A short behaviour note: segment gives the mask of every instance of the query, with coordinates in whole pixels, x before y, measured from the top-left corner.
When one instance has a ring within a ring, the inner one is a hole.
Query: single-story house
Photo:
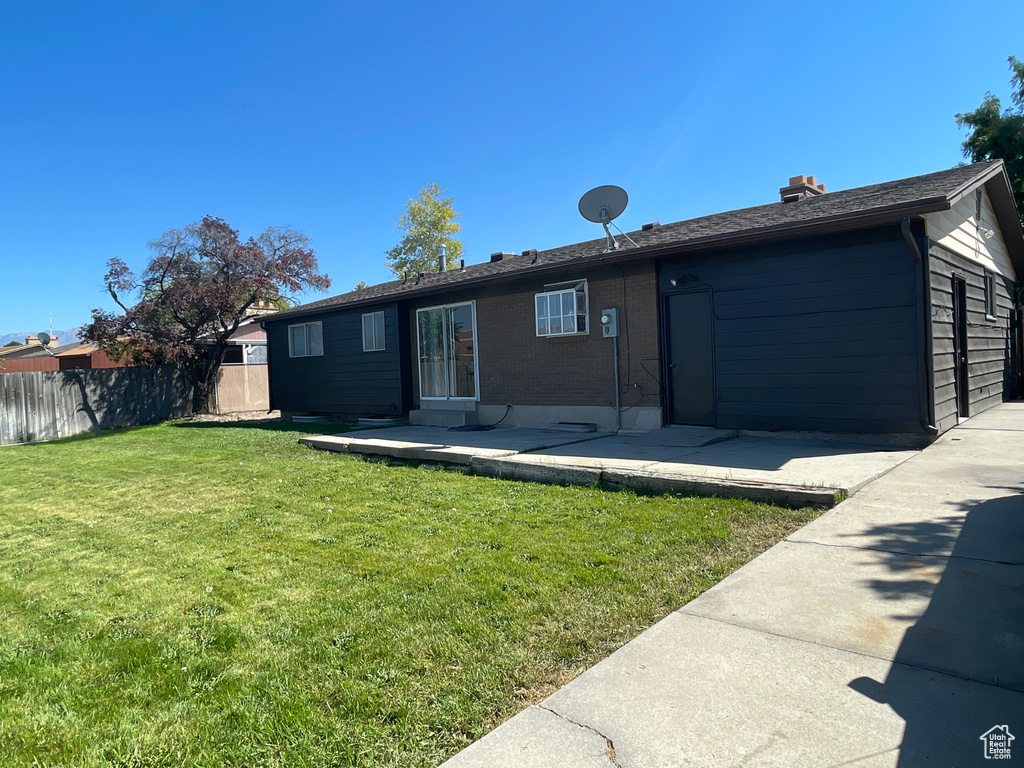
[[[794,430],[932,436],[1018,393],[1021,377],[1021,324],[1015,282],[1024,272],[1024,236],[1003,162],[994,161],[953,168],[917,177],[830,193],[812,177],[793,177],[778,202],[669,224],[648,223],[610,250],[604,238],[548,250],[493,254],[486,263],[435,273],[419,274],[286,310],[262,321],[267,330],[271,407],[288,414],[332,414],[348,417],[408,416],[413,423],[447,425],[480,422],[542,427],[555,422],[589,422],[606,429],[652,429],[668,423],[759,430]]]

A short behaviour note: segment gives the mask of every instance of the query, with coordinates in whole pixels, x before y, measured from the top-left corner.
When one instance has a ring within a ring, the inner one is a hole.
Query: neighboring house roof
[[[20,355],[31,348],[27,345],[16,345],[18,346],[0,347],[0,357],[9,357],[13,355]]]
[[[443,272],[415,275],[302,305],[260,320],[267,322],[339,308],[356,307],[418,295],[458,289],[482,283],[559,270],[577,263],[609,263],[715,246],[852,229],[894,222],[901,218],[947,209],[981,185],[985,183],[1017,273],[1024,276],[1024,238],[1002,159],[953,168],[921,176],[819,195],[794,202],[780,202],[706,216],[627,233],[638,248],[620,240],[620,250],[605,253],[606,239],[602,238],[539,252],[530,251],[495,261]]]
[[[87,355],[100,349],[99,345],[93,342],[78,341],[67,345],[61,346],[51,351],[55,357],[63,357]]]
[[[46,348],[38,344],[22,345],[16,347],[4,348],[0,348],[0,357],[11,359],[16,359],[41,356],[47,355]],[[57,349],[51,346],[48,351],[53,352]]]
[[[271,318],[270,316],[275,315],[277,311],[263,311],[258,314],[248,315],[241,320],[236,330],[228,337],[227,342],[231,344],[258,343],[265,340],[265,335],[262,331],[262,322]],[[213,344],[215,335],[212,331],[198,338],[198,342],[203,343]],[[249,334],[255,334],[254,338],[249,338]]]

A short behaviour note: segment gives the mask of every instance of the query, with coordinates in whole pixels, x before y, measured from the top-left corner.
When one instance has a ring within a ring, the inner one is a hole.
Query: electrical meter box
[[[615,308],[601,310],[600,322],[602,330],[602,336],[605,338],[619,337],[618,312]]]

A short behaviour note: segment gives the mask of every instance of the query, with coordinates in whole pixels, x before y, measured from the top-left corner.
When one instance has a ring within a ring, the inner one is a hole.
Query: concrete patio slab
[[[668,427],[643,435],[578,434],[535,429],[498,429],[487,431],[452,432],[444,428],[417,426],[352,432],[338,435],[303,438],[301,442],[320,449],[469,465],[475,473],[489,476],[557,484],[590,485],[598,483],[645,492],[728,496],[800,506],[830,506],[914,455],[916,451],[880,449],[834,441],[753,436],[736,437],[736,431],[696,427]]]
[[[985,765],[981,736],[999,725],[1021,738],[1024,722],[1024,567],[1020,543],[1024,538],[1024,402],[1001,405],[953,431],[639,636],[534,708],[591,730],[612,745],[608,766],[866,766]],[[556,719],[526,714],[530,709],[445,764],[454,768],[534,765],[518,759],[512,724],[531,716],[533,744],[557,739]]]
[[[827,513],[789,537],[792,542],[807,542],[921,555],[951,556],[955,546],[958,557],[981,559],[999,563],[1024,564],[1024,524],[1020,501],[1024,486],[1020,445],[1024,422],[1024,409],[1008,403],[996,411],[1009,417],[994,429],[981,428],[996,416],[992,411],[970,420],[970,429],[961,426],[928,449],[928,462],[914,461],[903,465],[898,475],[882,477],[838,509]],[[969,514],[971,523],[967,529],[963,528]],[[1011,427],[1016,421],[1022,425],[1019,430]]]
[[[601,437],[602,433],[583,434],[554,432],[549,430],[500,428],[484,431],[453,432],[443,427],[412,426],[395,428],[363,430],[335,435],[303,438],[299,442],[323,450],[388,456],[407,459],[442,462],[466,465],[475,457],[493,458],[515,455],[521,452],[571,444]]]
[[[712,427],[670,425],[665,427],[637,435],[623,436],[624,442],[629,445],[642,446],[699,447],[731,439],[738,435],[738,431],[733,429],[720,429]]]
[[[514,461],[549,462],[572,466],[633,471],[644,470],[655,473],[668,472],[678,475],[799,486],[834,488],[850,494],[915,455],[918,451],[898,450],[878,450],[862,445],[852,445],[818,440],[744,436],[695,448],[677,448],[673,446],[652,444],[637,445],[620,436],[607,436],[588,443],[550,448],[515,457]]]

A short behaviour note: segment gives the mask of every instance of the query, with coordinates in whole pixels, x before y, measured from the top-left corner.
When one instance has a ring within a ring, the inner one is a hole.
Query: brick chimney
[[[817,184],[816,177],[802,175],[789,178],[789,185],[779,189],[782,203],[794,202],[824,194],[827,192],[825,184]]]

